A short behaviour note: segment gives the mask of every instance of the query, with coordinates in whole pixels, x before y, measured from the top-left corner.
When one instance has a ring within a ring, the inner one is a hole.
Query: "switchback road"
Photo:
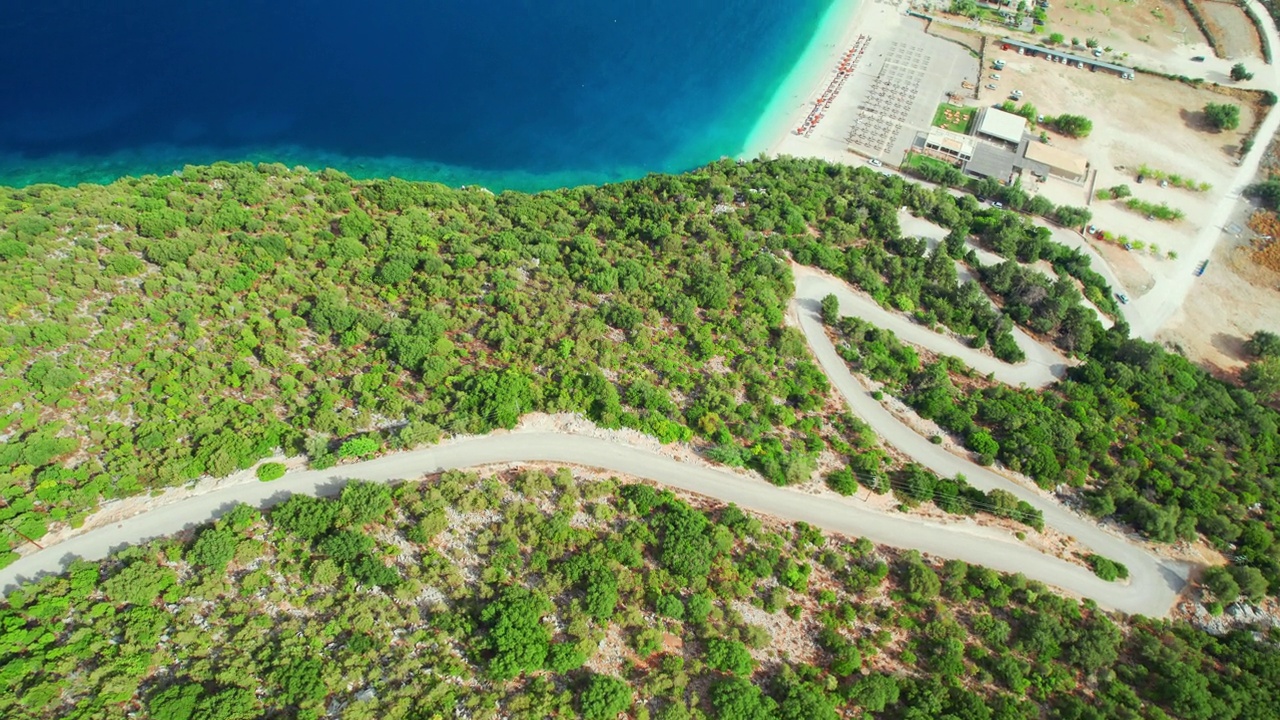
[[[176,533],[212,520],[239,502],[266,508],[296,493],[333,494],[351,479],[386,481],[416,478],[424,474],[496,463],[542,461],[587,466],[645,479],[790,521],[803,521],[824,529],[900,548],[913,548],[938,557],[959,559],[1006,572],[1016,572],[1123,612],[1153,616],[1167,616],[1186,575],[1176,564],[1162,562],[1138,546],[1104,530],[1031,489],[1025,488],[926,441],[873,400],[838,357],[815,313],[822,298],[832,292],[840,298],[845,312],[868,313],[866,319],[898,332],[907,341],[938,344],[943,339],[955,347],[938,351],[959,354],[960,344],[937,336],[898,314],[872,312],[847,286],[831,277],[803,270],[797,271],[797,294],[791,310],[827,375],[854,412],[870,423],[885,441],[936,472],[949,476],[962,473],[978,488],[1004,487],[1042,510],[1046,524],[1075,537],[1094,551],[1127,565],[1132,578],[1125,584],[1104,582],[1083,567],[1038,552],[998,529],[982,527],[969,518],[942,521],[872,510],[857,499],[810,495],[771,485],[756,477],[683,463],[663,455],[586,436],[543,432],[509,432],[445,442],[439,445],[321,471],[297,471],[271,483],[247,482],[159,506],[118,524],[94,529],[22,558],[0,571],[0,588],[9,591],[23,581],[63,569],[73,558],[100,559],[121,547]],[[1031,353],[1028,362],[1018,367],[996,362],[989,370],[1006,382],[1037,384],[1049,382],[1058,370],[1054,352]],[[964,357],[967,362],[980,363],[980,357]]]

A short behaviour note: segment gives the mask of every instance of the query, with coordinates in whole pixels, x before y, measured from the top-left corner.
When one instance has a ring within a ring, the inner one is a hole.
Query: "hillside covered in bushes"
[[[333,500],[296,496],[266,514],[242,505],[190,535],[131,548],[102,563],[76,562],[67,573],[11,595],[0,614],[0,673],[9,691],[0,696],[0,714],[13,720],[139,717],[157,720],[251,720],[257,718],[618,718],[760,720],[832,720],[843,717],[979,720],[1228,720],[1271,717],[1280,702],[1280,651],[1242,631],[1217,639],[1183,624],[1138,620],[1118,624],[1091,605],[1061,598],[1037,583],[956,561],[943,563],[745,514],[734,506],[712,506],[649,487],[576,476],[569,469],[527,469],[491,477],[454,472],[393,487],[354,483]]]

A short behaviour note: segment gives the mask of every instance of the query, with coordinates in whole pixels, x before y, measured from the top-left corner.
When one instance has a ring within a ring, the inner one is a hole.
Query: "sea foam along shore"
[[[842,53],[850,48],[859,34],[874,36],[891,36],[900,32],[905,18],[899,3],[870,0],[835,0],[820,21],[813,38],[791,71],[781,84],[745,142],[741,157],[752,158],[762,154],[771,157],[783,154],[798,156],[820,156],[836,162],[849,160],[838,156],[831,157],[816,144],[806,144],[793,132],[808,112],[834,70]],[[855,94],[860,90],[855,86],[845,88],[844,93]]]

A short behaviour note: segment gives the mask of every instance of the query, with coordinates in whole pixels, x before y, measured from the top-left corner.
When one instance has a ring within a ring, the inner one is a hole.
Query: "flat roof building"
[[[931,128],[924,138],[924,147],[927,153],[942,160],[957,164],[962,164],[969,161],[973,156],[976,140],[970,136],[939,128]]]
[[[972,159],[964,165],[962,169],[966,174],[976,177],[991,177],[1003,183],[1010,182],[1019,160],[1019,156],[1005,146],[999,146],[984,142],[978,142],[975,147]]]
[[[1089,164],[1086,158],[1066,150],[1042,143],[1032,142],[1027,145],[1024,154],[1026,159],[1042,164],[1048,168],[1050,174],[1066,179],[1078,182],[1082,181],[1088,173]]]
[[[979,115],[976,133],[1016,145],[1021,142],[1027,123],[1023,117],[993,107],[983,108]]]

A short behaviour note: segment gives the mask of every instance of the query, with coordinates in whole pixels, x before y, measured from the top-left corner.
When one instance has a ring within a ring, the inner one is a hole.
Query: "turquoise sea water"
[[[18,0],[1,19],[4,110],[0,110],[0,184],[103,182],[126,174],[159,173],[218,160],[256,160],[338,168],[359,177],[386,176],[531,190],[635,177],[651,171],[681,171],[726,155],[737,155],[785,76],[792,70],[833,0],[656,0],[610,3],[587,0],[462,2],[458,0],[371,0],[361,3],[326,0],[139,0],[129,3]]]

